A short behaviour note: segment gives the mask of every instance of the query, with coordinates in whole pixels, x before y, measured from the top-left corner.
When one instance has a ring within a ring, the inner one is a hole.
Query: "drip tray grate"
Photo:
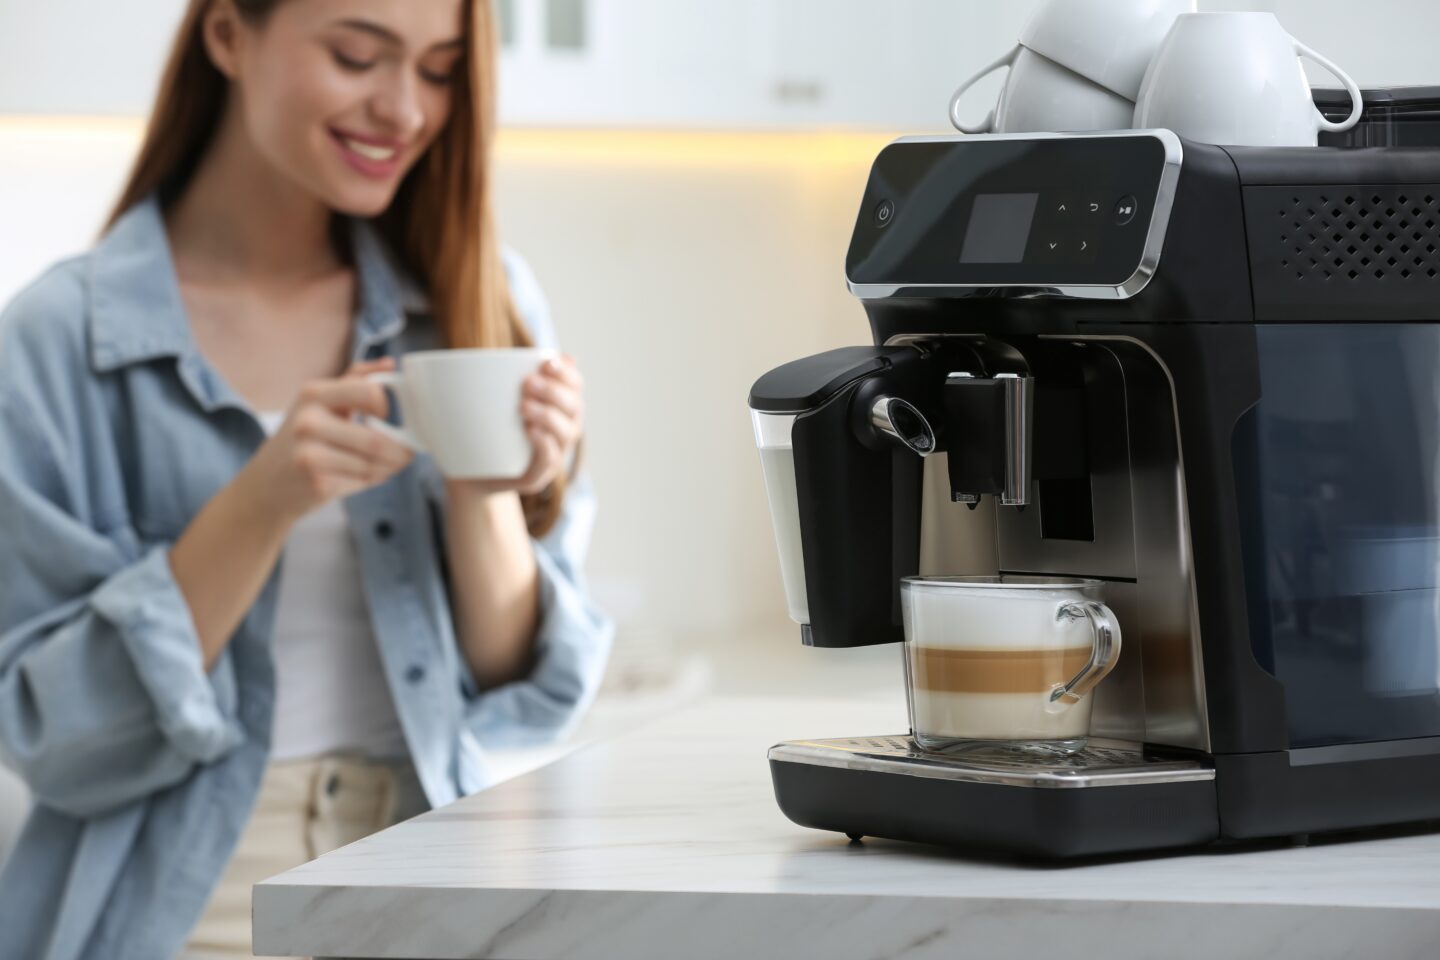
[[[916,747],[908,735],[784,742],[769,749],[769,760],[928,778],[1040,788],[1077,788],[1210,780],[1216,775],[1212,764],[1206,759],[1146,756],[1137,744],[1093,739],[1084,751],[1065,757],[1038,756],[1000,749],[976,750],[954,755],[927,753]]]

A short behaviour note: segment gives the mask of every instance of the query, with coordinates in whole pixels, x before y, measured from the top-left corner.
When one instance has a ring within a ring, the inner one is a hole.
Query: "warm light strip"
[[[501,131],[496,146],[507,162],[531,162],[541,164],[665,164],[724,167],[804,164],[866,164],[895,134],[843,131],[731,131],[509,128]],[[145,120],[132,117],[60,117],[0,116],[0,136],[10,140],[32,136],[48,139],[111,136],[138,140],[143,133]]]
[[[92,117],[0,115],[0,135],[10,139],[18,137],[33,136],[49,138],[92,138],[96,136],[114,136],[139,138],[143,131],[145,122],[142,118],[126,117]]]
[[[721,167],[791,165],[801,160],[808,165],[868,163],[883,146],[894,138],[893,134],[827,131],[761,132],[632,130],[549,130],[512,128],[502,131],[497,146],[508,162],[561,163],[567,165],[586,163],[623,165],[640,164],[667,164]]]

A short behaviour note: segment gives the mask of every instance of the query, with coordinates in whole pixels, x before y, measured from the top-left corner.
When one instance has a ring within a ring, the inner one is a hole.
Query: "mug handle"
[[[1341,81],[1352,101],[1352,111],[1345,120],[1338,122],[1329,121],[1316,109],[1320,128],[1330,132],[1344,132],[1352,128],[1358,121],[1363,110],[1362,96],[1356,83],[1350,76],[1333,62],[1306,45],[1292,37],[1294,48],[1298,56],[1307,57],[1320,65],[1335,77]]]
[[[1088,663],[1067,683],[1057,685],[1052,689],[1047,707],[1053,713],[1077,703],[1087,694],[1113,669],[1121,651],[1121,633],[1118,620],[1108,606],[1098,601],[1085,600],[1065,603],[1056,612],[1056,621],[1077,619],[1083,616],[1089,620],[1093,635],[1092,652]]]
[[[967,134],[985,134],[993,131],[995,119],[995,108],[991,109],[984,120],[978,125],[967,124],[961,119],[958,112],[961,98],[974,84],[987,75],[1002,67],[1010,67],[1018,53],[1021,45],[1017,43],[1012,49],[964,82],[952,95],[949,106],[949,116],[951,124],[958,130]]]
[[[391,424],[382,419],[368,415],[363,418],[363,424],[416,452],[425,452],[423,445],[418,438],[408,429]],[[403,374],[397,371],[377,371],[366,375],[366,380],[379,384],[389,391],[394,392],[398,402],[398,388],[403,385]]]

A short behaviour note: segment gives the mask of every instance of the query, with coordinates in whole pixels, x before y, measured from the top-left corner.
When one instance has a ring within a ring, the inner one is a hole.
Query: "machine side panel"
[[[1346,762],[1327,757],[1324,762],[1298,763],[1309,751],[1299,751],[1215,757],[1221,832],[1226,839],[1247,839],[1365,828],[1440,818],[1440,738],[1411,742],[1434,753],[1404,757],[1360,756]]]
[[[1251,643],[1245,565],[1231,440],[1239,420],[1260,398],[1260,381],[1254,327],[1223,325],[1157,325],[1136,334],[1152,348],[1172,377],[1185,459],[1185,482],[1195,574],[1195,601],[1201,636],[1211,748],[1216,754],[1279,751],[1288,746],[1284,692],[1278,681],[1257,662]]]
[[[1245,214],[1257,322],[1276,323],[1433,321],[1440,318],[1440,181],[1428,183],[1393,183],[1263,186],[1244,187]]]

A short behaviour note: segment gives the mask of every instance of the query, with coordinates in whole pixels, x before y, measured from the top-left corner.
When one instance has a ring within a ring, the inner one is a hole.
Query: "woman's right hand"
[[[341,378],[311,381],[304,386],[278,431],[262,445],[237,479],[270,517],[289,524],[331,500],[345,497],[383,482],[407,466],[414,457],[411,449],[354,419],[357,414],[385,418],[389,406],[382,386],[366,379],[367,374],[395,369],[391,358],[354,364]]]

